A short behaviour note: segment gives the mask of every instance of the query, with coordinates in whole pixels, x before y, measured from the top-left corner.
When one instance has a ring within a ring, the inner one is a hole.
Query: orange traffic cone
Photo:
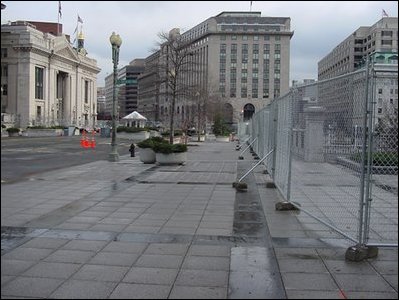
[[[96,146],[96,142],[94,138],[94,135],[93,135],[91,143],[91,148],[95,148]]]
[[[84,148],[89,148],[90,146],[89,141],[86,135],[85,134],[84,143]]]
[[[81,137],[80,141],[80,145],[83,149],[84,145],[84,134],[83,131]]]

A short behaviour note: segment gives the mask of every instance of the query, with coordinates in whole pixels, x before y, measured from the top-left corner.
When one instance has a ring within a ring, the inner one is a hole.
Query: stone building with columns
[[[95,60],[88,57],[87,52],[84,47],[84,37],[82,31],[78,36],[78,47],[74,48],[69,40],[69,36],[62,33],[62,25],[55,23],[23,21],[17,21],[1,25],[1,102],[2,124],[24,128],[37,125],[50,126],[58,125],[62,126],[95,127],[97,120],[97,75],[100,71]]]

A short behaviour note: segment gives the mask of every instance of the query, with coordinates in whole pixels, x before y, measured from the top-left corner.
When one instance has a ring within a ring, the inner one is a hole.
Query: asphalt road
[[[6,137],[1,139],[1,182],[6,183],[24,180],[29,180],[30,176],[48,171],[87,163],[99,160],[107,160],[109,152],[111,151],[110,138],[95,137],[97,147],[85,149],[80,146],[80,136],[61,136],[57,137]],[[119,140],[117,137],[118,151],[120,155],[130,154],[128,150],[131,143],[127,140]]]

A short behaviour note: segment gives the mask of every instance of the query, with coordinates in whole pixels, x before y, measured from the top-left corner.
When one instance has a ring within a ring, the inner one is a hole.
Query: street
[[[111,138],[96,137],[96,147],[85,149],[80,146],[80,140],[81,136],[60,136],[56,137],[25,137],[1,138],[1,179],[2,183],[7,183],[29,179],[29,176],[52,170],[83,164],[95,161],[108,159],[108,154],[111,150],[110,142]],[[128,140],[117,140],[118,146],[118,154],[123,155],[128,154],[130,143]]]

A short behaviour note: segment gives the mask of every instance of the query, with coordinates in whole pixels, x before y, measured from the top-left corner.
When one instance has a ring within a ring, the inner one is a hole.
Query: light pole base
[[[109,153],[108,160],[108,161],[113,162],[118,162],[119,160],[119,154],[117,153]]]

